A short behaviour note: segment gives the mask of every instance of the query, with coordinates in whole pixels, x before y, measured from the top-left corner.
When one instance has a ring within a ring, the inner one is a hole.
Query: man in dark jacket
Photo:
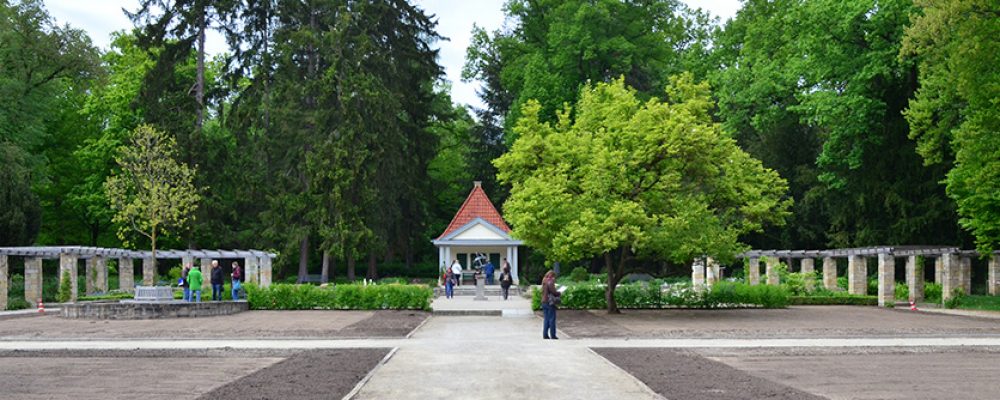
[[[222,290],[224,282],[223,272],[217,260],[212,260],[211,263],[212,268],[211,269],[212,301],[222,301]]]

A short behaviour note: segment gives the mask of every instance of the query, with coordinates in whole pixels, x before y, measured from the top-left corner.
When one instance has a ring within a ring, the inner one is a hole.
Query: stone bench
[[[168,302],[174,300],[173,292],[173,288],[169,286],[136,286],[134,301],[157,302]]]

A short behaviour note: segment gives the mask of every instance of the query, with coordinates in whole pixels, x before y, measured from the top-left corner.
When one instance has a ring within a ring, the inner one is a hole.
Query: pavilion
[[[474,255],[485,254],[496,267],[496,275],[500,272],[503,257],[510,263],[512,277],[515,285],[519,283],[518,272],[518,246],[523,245],[521,241],[513,239],[510,235],[511,230],[481,187],[481,182],[476,181],[472,190],[446,229],[433,243],[439,249],[439,267],[450,266],[453,260],[458,260],[464,270],[468,270],[472,264]]]

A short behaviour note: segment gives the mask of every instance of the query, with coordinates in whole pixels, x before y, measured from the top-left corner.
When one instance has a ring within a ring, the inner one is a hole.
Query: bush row
[[[789,299],[789,305],[847,305],[870,306],[878,305],[877,296],[846,295],[834,296],[824,296],[814,295],[812,296],[791,296]]]
[[[619,285],[615,292],[615,300],[620,309],[694,308],[744,307],[783,308],[788,305],[789,293],[785,288],[779,286],[757,285],[753,286],[734,282],[720,282],[707,291],[697,291],[689,284],[675,284],[663,289],[658,285],[628,284]],[[607,308],[605,285],[593,284],[568,285],[562,297],[561,308],[576,309],[602,309]],[[541,291],[536,287],[532,293],[532,307],[536,310],[540,309]]]
[[[306,310],[315,309],[366,310],[389,309],[406,309],[429,310],[433,292],[429,287],[422,285],[401,285],[397,284],[381,285],[339,285],[320,287],[309,285],[275,284],[267,288],[261,288],[254,285],[245,285],[251,310]]]

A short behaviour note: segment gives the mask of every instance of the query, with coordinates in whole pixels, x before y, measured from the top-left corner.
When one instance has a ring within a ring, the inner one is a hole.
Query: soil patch
[[[198,399],[260,399],[310,400],[315,399],[334,399],[341,398],[350,392],[357,383],[367,375],[391,349],[344,349],[303,352],[215,389],[203,395]]]
[[[602,311],[559,310],[558,328],[574,338],[785,338],[896,337],[902,336],[929,337],[957,335],[968,336],[1000,336],[1000,320],[992,319],[866,307],[838,306],[800,306],[785,309],[665,310],[624,310],[620,315],[609,315]]]
[[[317,311],[250,311],[228,316],[150,320],[89,320],[65,319],[55,315],[7,320],[0,324],[0,339],[14,340],[25,339],[123,339],[129,338],[160,339],[192,338],[205,339],[330,338],[385,337],[404,337],[428,317],[429,313],[422,311],[400,311],[390,310],[368,311]]]
[[[807,400],[823,398],[785,385],[751,375],[720,362],[710,360],[692,352],[661,349],[618,349],[602,348],[595,351],[640,380],[656,392],[669,399],[687,399],[694,400],[703,399],[726,400],[758,399],[762,398],[773,399]]]

